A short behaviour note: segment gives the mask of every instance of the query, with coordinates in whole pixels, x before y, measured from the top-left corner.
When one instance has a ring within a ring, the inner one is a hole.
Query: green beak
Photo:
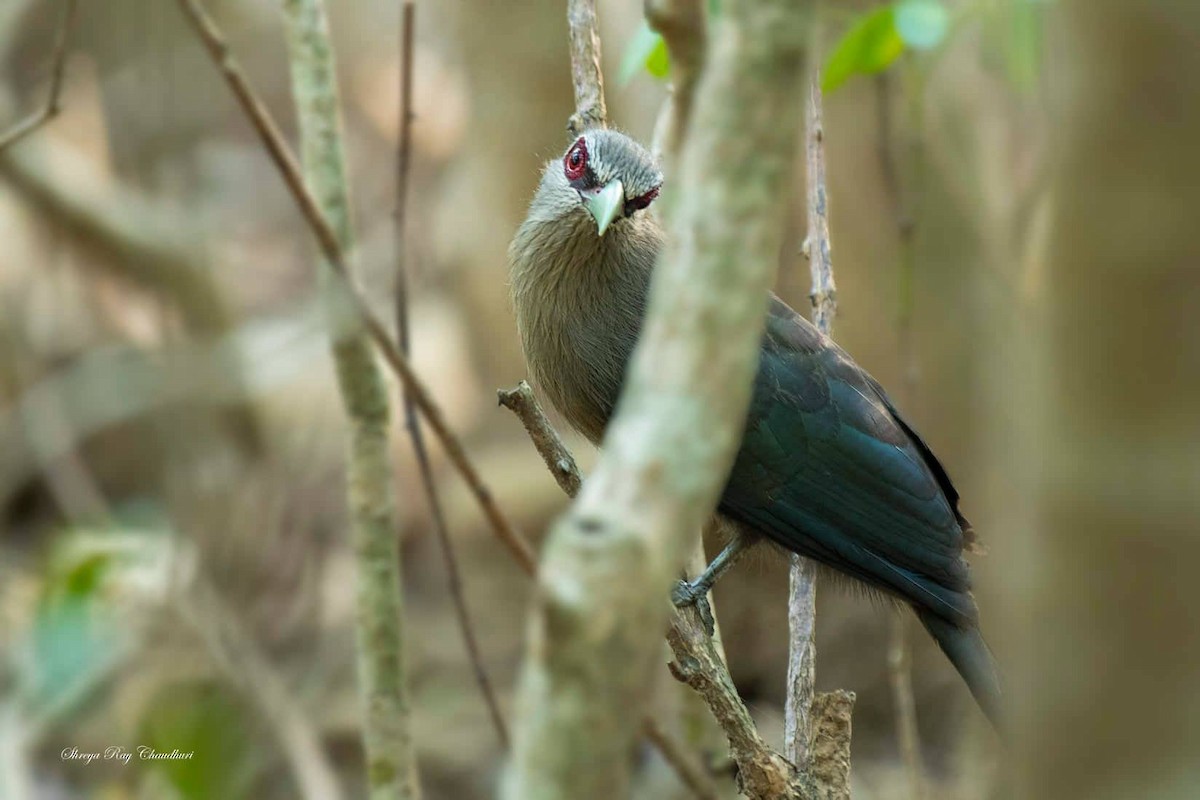
[[[597,224],[599,236],[603,236],[612,222],[620,216],[624,208],[624,190],[621,181],[613,180],[604,186],[597,189],[585,190],[581,192],[584,204],[595,220]]]

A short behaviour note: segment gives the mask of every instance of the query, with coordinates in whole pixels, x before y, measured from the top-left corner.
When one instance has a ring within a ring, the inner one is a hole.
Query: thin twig
[[[179,0],[214,62],[228,83],[280,173],[332,269],[345,282],[344,293],[356,318],[427,420],[479,504],[493,530],[528,574],[535,574],[537,567],[533,549],[502,512],[426,387],[413,370],[410,363],[394,344],[386,328],[375,315],[350,277],[337,238],[304,183],[295,159],[273,119],[251,87],[240,66],[229,49],[221,31],[197,0]]]
[[[789,657],[785,711],[785,752],[793,762],[803,767],[808,765],[810,735],[813,728],[812,705],[815,692],[815,616],[816,570],[812,562],[796,554],[790,556],[789,585]],[[817,57],[813,54],[808,96],[805,131],[807,167],[808,234],[805,243],[805,253],[809,259],[815,324],[822,333],[829,335],[836,307],[828,224],[821,108],[820,74]]]
[[[472,620],[466,603],[457,556],[449,532],[416,408],[410,396],[401,385],[400,390],[406,428],[410,437],[423,488],[428,504],[433,528],[442,554],[448,586],[468,657],[500,742],[506,750],[509,746],[508,731],[484,663]],[[411,153],[413,32],[415,6],[408,0],[403,4],[401,30],[400,112],[397,152],[397,173],[394,221],[396,270],[395,275],[395,307],[397,336],[401,352],[406,358],[411,356],[408,291],[407,200]]]
[[[902,371],[900,403],[912,403],[916,393],[917,368],[912,326],[914,307],[915,249],[915,220],[911,204],[919,169],[914,163],[908,192],[903,185],[894,154],[894,137],[891,108],[891,77],[886,71],[876,78],[878,133],[877,147],[884,187],[892,206],[900,246],[897,327],[897,343]],[[896,735],[908,779],[910,800],[922,800],[925,795],[923,762],[911,672],[911,641],[908,613],[893,614],[889,620],[887,668],[895,716]],[[912,146],[915,151],[920,145],[914,131]],[[913,152],[914,160],[921,154]]]
[[[65,67],[69,43],[70,33],[74,25],[79,0],[65,0],[63,15],[58,28],[52,58],[51,79],[46,102],[41,108],[15,124],[0,136],[0,152],[16,143],[56,117],[60,112],[60,98],[65,76]]]
[[[607,116],[601,67],[600,37],[598,33],[595,0],[568,0],[567,16],[570,42],[571,66],[576,111],[568,121],[568,130],[573,136],[593,127],[607,127]]]

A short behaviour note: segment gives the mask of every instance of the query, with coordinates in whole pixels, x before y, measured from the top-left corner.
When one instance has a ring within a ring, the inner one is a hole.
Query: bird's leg
[[[695,605],[709,635],[714,635],[715,623],[707,598],[708,593],[719,578],[740,559],[751,544],[751,538],[736,533],[731,540],[695,581],[680,580],[672,590],[672,602],[677,607]]]

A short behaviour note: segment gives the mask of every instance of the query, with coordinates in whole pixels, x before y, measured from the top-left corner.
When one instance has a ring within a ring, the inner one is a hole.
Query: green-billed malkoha
[[[981,635],[963,549],[972,539],[970,527],[957,508],[958,496],[944,468],[876,382],[840,348],[774,295],[764,299],[767,319],[753,395],[740,448],[717,509],[738,533],[701,579],[676,591],[676,603],[696,599],[748,543],[766,538],[910,604],[967,683],[983,710],[995,722],[999,716],[1000,685],[992,657]],[[512,290],[521,340],[534,381],[570,423],[598,444],[613,410],[643,318],[650,276],[665,234],[649,208],[660,191],[662,176],[649,152],[627,136],[610,130],[589,130],[572,143],[562,159],[546,165],[536,195],[510,249]]]

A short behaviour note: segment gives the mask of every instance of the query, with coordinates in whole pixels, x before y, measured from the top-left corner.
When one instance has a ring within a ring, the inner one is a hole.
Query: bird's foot
[[[707,598],[707,591],[685,580],[681,580],[672,589],[671,598],[674,605],[679,608],[690,606],[695,606],[706,631],[711,638],[715,633],[715,622],[710,605]]]

